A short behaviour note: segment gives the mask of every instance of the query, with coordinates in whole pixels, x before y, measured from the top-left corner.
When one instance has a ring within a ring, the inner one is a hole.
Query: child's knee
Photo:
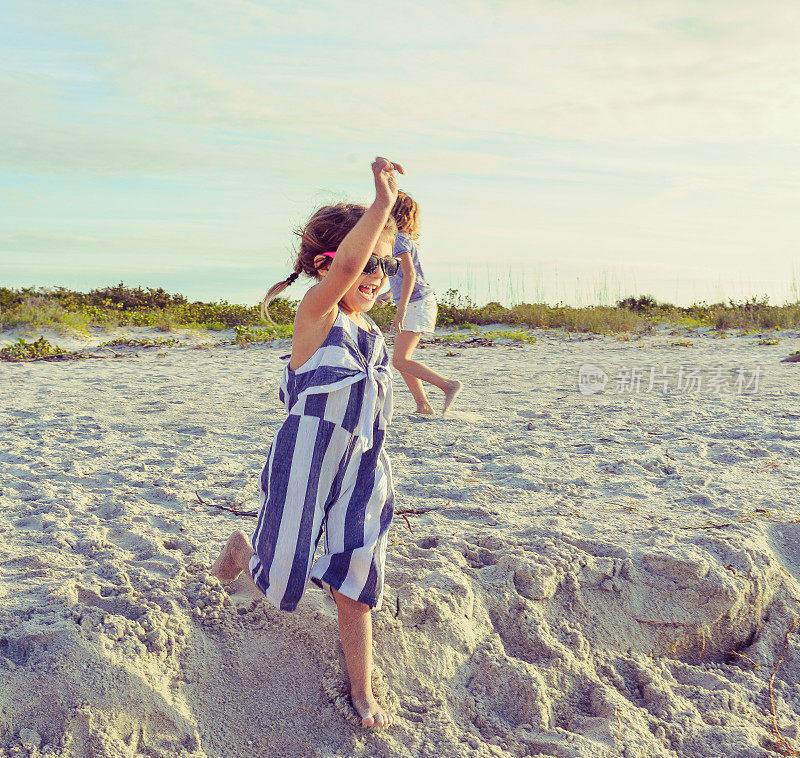
[[[334,588],[331,588],[333,593],[334,598],[340,611],[342,611],[353,614],[361,614],[368,613],[372,608],[367,604],[344,595]]]
[[[245,532],[238,530],[233,533],[229,539],[229,544],[234,548],[240,550],[249,549],[252,553],[252,545],[248,536]]]

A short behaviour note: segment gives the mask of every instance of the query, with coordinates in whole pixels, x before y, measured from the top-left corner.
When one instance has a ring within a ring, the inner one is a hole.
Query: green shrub
[[[390,304],[380,306],[376,304],[369,312],[370,317],[382,331],[388,331],[390,328],[396,314],[396,309],[394,305]]]
[[[292,325],[286,324],[270,324],[261,328],[253,328],[249,326],[236,326],[235,329],[236,336],[234,341],[241,347],[245,347],[254,342],[268,342],[275,339],[291,337],[293,329]]]
[[[121,338],[117,338],[103,343],[98,347],[141,347],[145,348],[159,346],[177,346],[181,344],[179,340],[175,338],[159,339],[153,340],[145,339]]]
[[[278,298],[270,303],[269,310],[270,315],[274,322],[278,324],[293,324],[294,321],[296,308],[298,301],[292,301],[282,298]],[[258,307],[255,309],[258,311]]]
[[[181,295],[170,295],[162,288],[126,288],[121,281],[117,286],[93,290],[88,293],[88,304],[101,305],[120,308],[124,310],[147,309],[165,309],[173,306],[187,304],[187,299]]]
[[[725,309],[715,309],[712,319],[712,323],[715,329],[720,330],[732,328],[737,322],[736,314]]]
[[[656,301],[650,296],[642,296],[638,298],[629,296],[629,297],[617,302],[617,308],[623,308],[637,312],[648,311],[656,305]]]
[[[9,309],[17,305],[21,302],[21,296],[19,291],[12,290],[4,287],[0,287],[0,310],[4,310]]]
[[[35,342],[28,342],[23,338],[19,338],[16,342],[6,346],[0,350],[0,359],[9,361],[36,360],[52,356],[66,354],[67,352],[59,347],[50,343],[41,336]]]
[[[478,331],[475,336],[483,337],[490,340],[503,339],[533,344],[537,341],[533,335],[526,331],[515,329],[517,330],[493,331]]]

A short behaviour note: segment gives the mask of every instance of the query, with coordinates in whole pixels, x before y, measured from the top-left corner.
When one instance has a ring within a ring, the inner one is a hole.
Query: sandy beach
[[[0,756],[95,757],[373,756],[458,758],[593,757],[766,758],[800,745],[800,394],[800,364],[780,361],[800,346],[798,332],[770,332],[778,345],[758,345],[759,335],[667,334],[627,339],[537,331],[535,344],[430,344],[419,355],[431,368],[463,379],[466,385],[449,419],[416,417],[408,390],[396,376],[395,417],[387,444],[398,492],[387,563],[385,604],[374,616],[376,677],[383,701],[400,715],[397,725],[380,733],[355,726],[340,662],[335,611],[312,584],[294,614],[281,613],[256,596],[243,578],[226,591],[207,571],[232,530],[252,531],[259,475],[272,437],[285,416],[276,393],[289,342],[118,350],[122,357],[0,365]],[[579,385],[581,367],[601,382]]]

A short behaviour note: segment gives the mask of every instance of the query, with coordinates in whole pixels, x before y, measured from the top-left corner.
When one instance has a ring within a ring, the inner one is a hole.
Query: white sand
[[[430,346],[420,355],[431,366],[466,382],[449,419],[428,421],[409,416],[411,397],[397,381],[397,414],[388,443],[398,491],[397,509],[431,509],[392,522],[385,607],[374,615],[379,685],[387,702],[398,706],[399,724],[380,734],[351,725],[337,648],[335,613],[312,586],[295,614],[280,613],[253,597],[240,579],[231,598],[206,572],[227,537],[236,527],[251,531],[254,520],[202,506],[195,497],[254,508],[257,482],[271,438],[284,416],[276,392],[286,345],[140,351],[137,357],[62,363],[0,364],[0,756],[577,756],[728,756],[739,758],[773,755],[768,684],[800,606],[800,365],[778,361],[800,346],[795,332],[779,334],[780,346],[755,346],[756,337],[695,337],[691,348],[670,347],[667,335],[627,341],[539,333],[537,345],[473,348]],[[596,363],[613,377],[620,367],[676,367],[763,367],[757,394],[613,393],[584,396],[577,389],[578,366]],[[772,690],[778,727],[786,739],[797,741],[800,709],[800,631],[792,633]]]

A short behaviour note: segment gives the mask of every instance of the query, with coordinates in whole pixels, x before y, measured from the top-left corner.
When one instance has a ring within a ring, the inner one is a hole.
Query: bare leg
[[[247,535],[240,530],[232,534],[222,552],[213,565],[211,571],[224,585],[234,581],[242,571],[248,568],[250,559],[254,551]]]
[[[445,417],[456,396],[458,395],[463,385],[457,380],[452,380],[450,389],[445,392],[445,398],[442,411],[442,417]]]
[[[424,390],[423,384],[421,380],[407,373],[400,372],[402,377],[409,389],[416,403],[416,413],[424,415],[433,415],[434,411],[430,403]]]
[[[433,409],[429,402],[420,379],[415,376],[401,371],[402,376],[416,402],[416,412],[425,415],[433,415]],[[418,344],[421,334],[412,332],[402,332],[396,337],[393,361],[396,368],[396,360],[407,360]]]
[[[361,717],[363,726],[388,726],[394,723],[395,719],[394,715],[384,711],[375,699],[372,689],[372,629],[371,612],[369,606],[342,595],[336,589],[331,588],[337,604],[339,629],[350,681],[352,703]]]
[[[423,413],[430,413],[430,405],[422,387],[422,381],[435,385],[445,393],[445,413],[462,387],[461,383],[442,376],[419,361],[411,360],[410,357],[417,345],[421,336],[421,333],[402,331],[396,336],[393,358],[393,366],[401,373],[417,403],[417,411]]]

